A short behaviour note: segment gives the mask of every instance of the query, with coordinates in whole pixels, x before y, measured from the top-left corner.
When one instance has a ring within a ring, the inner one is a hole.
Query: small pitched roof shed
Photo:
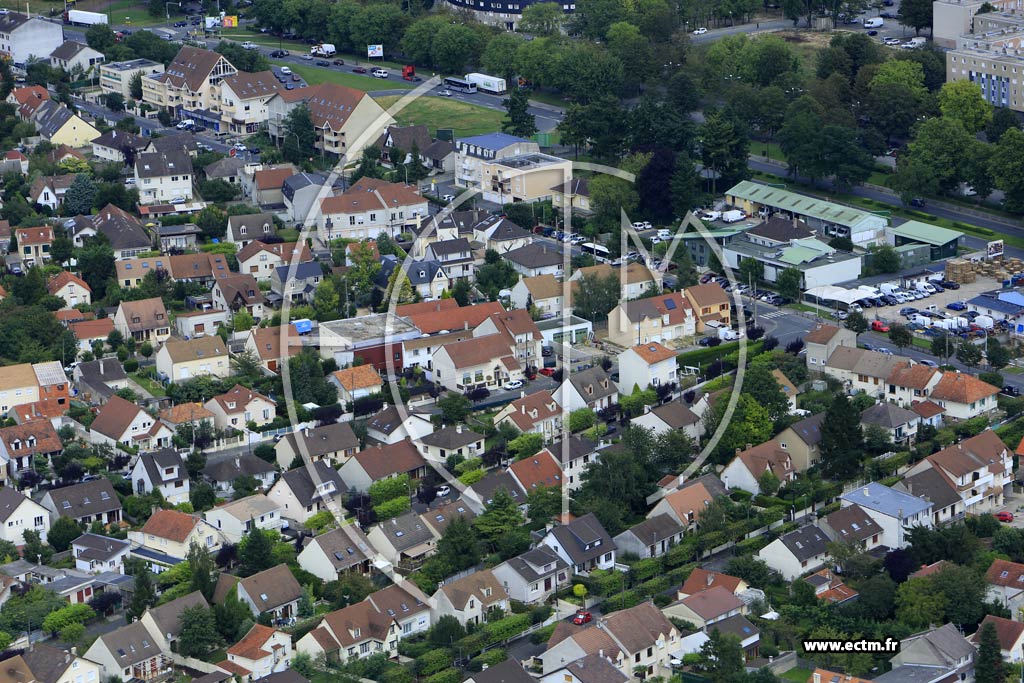
[[[995,395],[999,393],[999,388],[991,385],[970,374],[957,372],[945,372],[933,389],[931,395],[932,400],[946,401],[963,404],[970,404]]]
[[[162,509],[156,511],[147,521],[141,530],[143,534],[175,541],[180,543],[184,542],[199,523],[199,519],[191,515],[176,510]]]

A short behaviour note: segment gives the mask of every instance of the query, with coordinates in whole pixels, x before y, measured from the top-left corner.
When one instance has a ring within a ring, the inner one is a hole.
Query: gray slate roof
[[[400,516],[380,523],[379,527],[395,550],[400,552],[428,542],[434,538],[430,528],[422,522],[419,515],[414,511],[410,511]]]
[[[807,525],[782,536],[780,540],[798,560],[804,561],[827,552],[826,545],[828,541],[827,537],[815,525]]]
[[[793,424],[790,427],[801,439],[807,446],[813,446],[821,442],[821,424],[826,414],[823,412],[818,414],[808,417]]]
[[[510,251],[502,255],[504,259],[518,264],[525,268],[539,268],[559,265],[563,263],[563,253],[555,247],[539,242],[534,242],[525,246]]]
[[[846,503],[854,503],[866,508],[894,518],[904,519],[929,509],[931,504],[907,493],[888,487],[876,482],[870,482],[865,486],[854,489],[843,494],[841,499]]]
[[[176,175],[189,174],[193,172],[191,157],[183,150],[174,149],[161,153],[143,153],[138,155],[135,164],[136,173],[141,178],[156,178]]]
[[[214,463],[209,464],[202,470],[202,474],[209,479],[216,482],[230,482],[240,476],[254,476],[275,472],[274,466],[254,455],[246,453],[233,458],[224,459]]]
[[[953,488],[945,477],[936,468],[929,468],[918,473],[905,478],[896,484],[895,488],[905,491],[910,494],[931,502],[935,510],[940,510],[958,503],[962,500],[958,492]]]
[[[913,412],[888,402],[881,402],[864,410],[861,415],[861,423],[867,425],[878,425],[890,429],[910,423],[919,421],[919,416]]]
[[[574,564],[581,565],[606,553],[613,551],[615,547],[612,539],[593,513],[589,513],[564,525],[557,526],[549,531],[568,555]]]
[[[335,486],[335,495],[339,495],[347,489],[338,472],[321,460],[308,465],[285,472],[281,477],[301,504],[308,505],[312,503],[316,497],[318,484],[333,481]],[[314,468],[316,475],[316,482],[311,478],[309,468]]]
[[[454,450],[475,443],[484,439],[483,435],[481,435],[460,425],[455,427],[450,425],[430,434],[425,435],[421,440],[423,444],[436,447],[447,450]]]
[[[73,117],[73,112],[64,105],[53,100],[46,100],[38,107],[33,115],[39,134],[48,139],[57,133],[65,123]]]

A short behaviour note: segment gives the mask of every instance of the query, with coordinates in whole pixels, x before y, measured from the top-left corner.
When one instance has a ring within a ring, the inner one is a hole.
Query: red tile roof
[[[931,399],[940,400],[963,404],[969,404],[994,395],[998,394],[999,388],[991,385],[970,374],[950,371],[944,373],[941,379],[932,390]]]
[[[199,523],[199,520],[191,515],[176,510],[162,509],[156,511],[147,521],[141,530],[142,534],[175,541],[180,543],[184,542]]]
[[[631,349],[642,359],[649,365],[664,361],[671,358],[675,358],[676,352],[657,342],[649,342],[651,343],[632,346]]]
[[[561,477],[562,471],[558,461],[549,450],[543,449],[534,456],[525,458],[513,463],[509,467],[510,471],[514,474],[527,493],[536,488],[547,487],[557,487],[561,485],[562,481]]]

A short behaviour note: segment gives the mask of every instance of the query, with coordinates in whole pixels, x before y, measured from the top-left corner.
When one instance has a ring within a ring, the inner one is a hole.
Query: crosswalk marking
[[[788,314],[788,312],[779,310],[773,312],[760,315],[761,318],[775,318],[783,316]]]

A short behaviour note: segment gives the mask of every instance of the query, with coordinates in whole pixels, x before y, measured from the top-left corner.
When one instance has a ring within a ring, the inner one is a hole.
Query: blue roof
[[[856,488],[842,495],[842,500],[896,518],[904,518],[913,516],[930,508],[932,504],[907,493],[901,492],[876,482],[871,482],[865,486]]]
[[[1024,307],[1024,294],[1017,291],[1011,291],[1007,292],[1002,292],[998,295],[998,299],[1005,302],[1014,304],[1021,307]]]
[[[291,321],[291,323],[299,334],[303,334],[308,333],[312,331],[312,321],[308,319],[300,319]]]
[[[530,142],[530,140],[500,132],[486,134],[465,138],[458,139],[458,142],[477,146],[483,148],[497,151],[513,144]]]
[[[294,279],[303,280],[323,275],[323,270],[319,263],[311,261],[297,264]],[[275,269],[278,277],[283,283],[288,277],[290,265],[282,265]]]
[[[979,295],[967,301],[968,305],[986,308],[997,312],[1011,314],[1016,314],[1021,311],[1022,306],[1008,301],[1004,301],[991,296]]]
[[[181,563],[184,560],[143,547],[139,547],[131,550],[132,554],[163,565],[173,566]]]

